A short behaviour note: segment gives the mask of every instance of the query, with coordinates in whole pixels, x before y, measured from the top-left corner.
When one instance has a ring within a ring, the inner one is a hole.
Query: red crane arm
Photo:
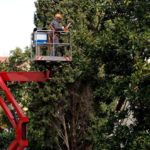
[[[12,105],[15,110],[17,114],[18,118],[17,123],[13,115],[5,103],[1,96],[0,97],[0,105],[3,109],[8,118],[15,130],[16,136],[15,140],[12,143],[8,148],[7,150],[23,150],[27,145],[28,147],[28,142],[26,136],[26,125],[28,122],[28,117],[25,116],[21,108],[17,102],[8,88],[4,81],[11,81],[28,82],[34,81],[39,82],[44,82],[48,77],[49,79],[49,73],[50,73],[49,71],[45,73],[39,72],[0,72],[0,89],[2,89],[6,95],[8,102]]]
[[[13,81],[28,82],[34,81],[37,82],[44,82],[49,76],[50,71],[49,73],[49,71],[44,73],[42,72],[0,72],[0,76],[2,77],[4,81]]]

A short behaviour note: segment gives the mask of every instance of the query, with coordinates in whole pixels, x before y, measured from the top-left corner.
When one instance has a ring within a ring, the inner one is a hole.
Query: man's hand
[[[63,25],[62,28],[63,32],[65,28]]]

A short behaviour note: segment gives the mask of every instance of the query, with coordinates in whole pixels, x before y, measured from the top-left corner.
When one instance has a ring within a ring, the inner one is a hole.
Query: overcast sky
[[[23,50],[26,46],[30,46],[30,42],[31,36],[30,38],[31,33],[33,30],[34,26],[33,22],[33,18],[35,10],[34,1],[36,0],[1,0],[0,3],[0,56],[9,56],[9,52],[17,47],[19,47]]]

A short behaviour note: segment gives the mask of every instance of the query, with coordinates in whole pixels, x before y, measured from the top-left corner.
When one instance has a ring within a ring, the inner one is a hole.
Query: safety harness
[[[51,23],[49,33],[49,45],[50,43],[49,48],[49,52],[51,53],[51,48],[52,44],[51,43],[52,43],[54,38],[56,37],[54,36],[59,36],[59,33],[55,33],[56,30],[55,29],[52,25]],[[53,33],[54,31],[54,35]],[[52,35],[52,36],[51,37],[51,35]]]

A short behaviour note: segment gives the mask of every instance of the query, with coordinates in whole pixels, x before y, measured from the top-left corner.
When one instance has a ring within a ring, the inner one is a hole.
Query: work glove
[[[62,26],[62,27],[63,32],[65,27],[63,26]]]

